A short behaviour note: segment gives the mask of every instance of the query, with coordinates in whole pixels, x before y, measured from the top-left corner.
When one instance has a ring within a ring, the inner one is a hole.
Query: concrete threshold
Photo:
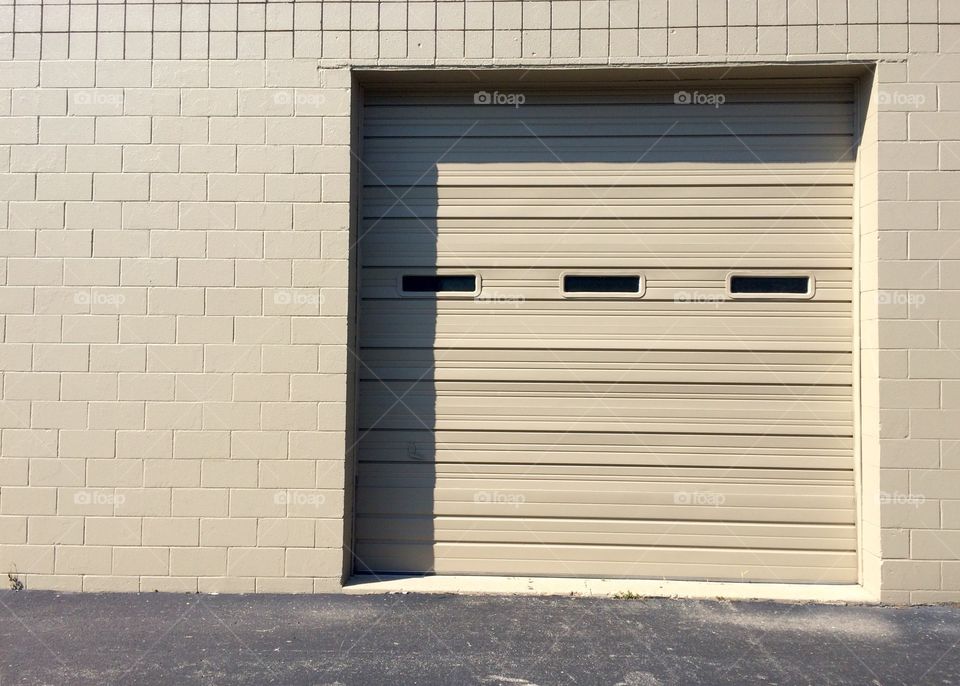
[[[878,599],[858,585],[710,582],[666,580],[555,578],[547,577],[450,576],[363,576],[353,576],[344,586],[343,592],[349,594],[420,593],[467,594],[512,594],[552,596],[561,595],[608,597],[624,594],[645,597],[669,597],[695,599],[773,600],[779,601],[837,603],[875,603]]]

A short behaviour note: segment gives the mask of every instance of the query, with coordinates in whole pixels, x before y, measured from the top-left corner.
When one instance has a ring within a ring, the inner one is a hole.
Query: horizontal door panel
[[[584,465],[591,468],[604,465],[667,467],[701,466],[714,467],[852,470],[852,438],[839,436],[790,435],[759,435],[747,436],[702,433],[685,434],[581,433],[502,431],[493,432],[429,430],[419,426],[416,430],[374,430],[363,432],[358,439],[360,461],[455,464]]]
[[[611,547],[572,547],[541,545],[472,545],[438,544],[434,546],[363,544],[358,549],[359,570],[373,569],[397,573],[426,570],[437,574],[530,575],[564,576],[579,577],[639,577],[702,580],[727,580],[790,583],[855,583],[856,579],[856,554],[842,551],[770,551],[766,550],[726,551],[707,548],[690,548],[678,553],[676,549],[648,547],[618,549],[614,560],[606,559]]]
[[[742,467],[736,463],[710,467],[686,467],[663,465],[645,466],[635,465],[557,464],[545,461],[497,463],[479,462],[427,462],[410,459],[402,462],[365,460],[362,455],[358,466],[363,474],[381,487],[390,486],[392,478],[433,483],[442,478],[471,479],[495,479],[504,478],[537,482],[542,479],[557,482],[566,480],[606,482],[612,480],[662,482],[673,484],[706,481],[713,483],[752,484],[841,486],[852,485],[852,469],[819,469],[808,467],[792,469],[778,468],[763,469]]]
[[[365,543],[400,543],[423,544],[431,541],[457,543],[498,543],[523,544],[534,541],[538,544],[748,548],[775,548],[789,550],[827,550],[854,551],[856,543],[856,531],[853,525],[802,525],[713,522],[548,518],[541,519],[498,517],[385,517],[372,515],[359,517],[355,523],[357,538]]]
[[[774,184],[770,177],[765,185],[630,185],[622,183],[610,186],[580,183],[563,186],[530,184],[524,185],[515,184],[500,186],[433,185],[404,188],[402,194],[403,202],[410,205],[431,203],[452,204],[529,204],[547,201],[567,203],[586,200],[620,204],[627,202],[658,200],[682,201],[692,203],[710,200],[757,202],[789,198],[801,199],[805,202],[829,202],[841,199],[849,202],[853,195],[853,186],[844,184],[810,184],[806,185]],[[364,189],[365,208],[389,206],[397,201],[394,187],[372,185]]]
[[[533,500],[533,492],[515,493],[500,491],[494,492],[498,497],[524,499],[519,505],[514,502],[484,502],[485,496],[472,490],[459,494],[461,499],[436,498],[431,489],[382,489],[361,487],[357,493],[357,510],[365,515],[400,516],[417,515],[491,517],[564,517],[756,522],[817,523],[850,525],[854,523],[853,496],[790,497],[782,496],[775,501],[770,499],[729,496],[722,506],[707,504],[715,494],[691,495],[691,504],[677,504],[673,494],[605,494],[602,502],[597,498],[585,500],[576,493],[551,491],[548,496]]]
[[[589,219],[658,217],[662,218],[699,217],[743,218],[774,217],[851,219],[852,210],[849,202],[830,202],[826,199],[800,203],[785,201],[755,202],[749,203],[739,199],[727,202],[717,199],[706,200],[702,202],[677,204],[658,199],[645,203],[636,201],[619,204],[593,201],[577,200],[565,203],[544,201],[538,204],[505,203],[499,202],[488,204],[449,204],[396,202],[364,207],[362,218],[367,221],[385,218],[419,218],[425,221],[481,217],[520,219],[549,217],[559,219]]]
[[[835,236],[821,243],[811,236],[770,232],[762,235],[741,234],[719,235],[682,235],[644,234],[626,238],[616,235],[593,235],[576,230],[541,236],[508,235],[496,236],[496,243],[491,236],[435,236],[425,227],[422,235],[379,235],[363,248],[362,260],[365,267],[414,266],[425,269],[437,266],[456,268],[474,267],[503,268],[515,265],[544,268],[558,266],[570,269],[581,268],[597,262],[609,267],[667,270],[694,266],[728,270],[746,264],[780,269],[811,270],[845,266],[839,259],[848,258],[852,241],[849,236]],[[585,262],[582,252],[592,250],[591,260]]]

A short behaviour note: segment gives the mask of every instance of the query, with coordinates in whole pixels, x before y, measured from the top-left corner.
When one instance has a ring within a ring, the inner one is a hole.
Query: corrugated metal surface
[[[356,571],[644,577],[838,583],[856,581],[852,417],[852,89],[849,83],[826,81],[724,86],[722,106],[674,104],[673,90],[612,91],[600,94],[526,91],[523,106],[474,105],[471,92],[372,94],[364,110],[363,218],[361,225],[359,461],[356,518]],[[729,299],[725,289],[729,272],[809,273],[817,286],[811,299]],[[566,298],[558,286],[564,273],[643,275],[643,297]],[[423,271],[481,276],[480,297],[401,297],[398,278]]]

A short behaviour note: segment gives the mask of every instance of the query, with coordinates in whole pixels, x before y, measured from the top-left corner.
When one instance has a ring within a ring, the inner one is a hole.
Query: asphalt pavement
[[[150,594],[61,594],[28,590],[0,592],[0,686],[19,684],[139,684],[160,685],[201,684],[345,686],[377,684],[422,685],[547,686],[569,684],[599,684],[624,686],[748,684],[960,684],[960,608],[940,606],[906,608],[749,602],[513,596],[387,595],[254,596]]]

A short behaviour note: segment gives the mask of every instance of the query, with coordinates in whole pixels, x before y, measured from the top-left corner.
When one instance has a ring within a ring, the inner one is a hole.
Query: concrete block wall
[[[322,81],[315,61],[44,61],[0,63],[3,115],[0,131],[0,252],[3,394],[0,403],[0,570],[17,574],[27,587],[75,590],[308,591],[338,589],[342,573],[350,111],[349,76],[330,70]]]
[[[745,65],[854,62],[877,66],[863,88],[864,141],[859,154],[858,212],[861,362],[860,467],[864,585],[891,602],[960,600],[960,238],[960,3],[950,0],[473,0],[326,2],[0,4],[0,303],[2,391],[0,410],[0,572],[15,567],[30,587],[304,591],[337,587],[342,572],[348,311],[350,67],[519,67]]]

